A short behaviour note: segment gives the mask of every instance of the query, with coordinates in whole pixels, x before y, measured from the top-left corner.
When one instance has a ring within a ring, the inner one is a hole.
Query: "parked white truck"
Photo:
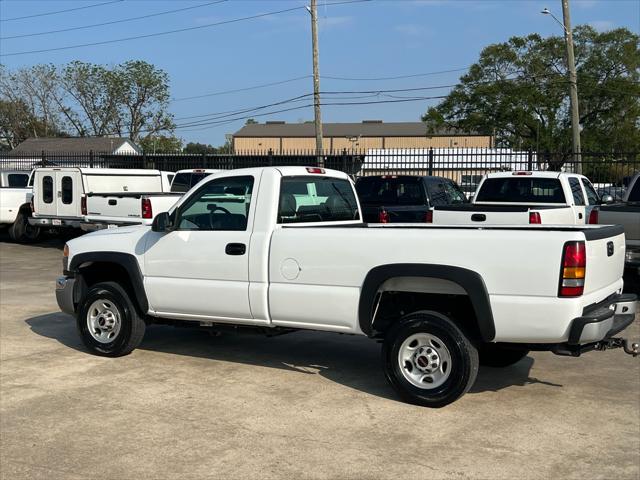
[[[0,228],[7,228],[10,238],[14,241],[24,243],[35,241],[38,237],[40,232],[39,228],[31,226],[28,221],[31,216],[31,210],[32,188],[27,186],[30,173],[23,171],[0,171]]]
[[[602,202],[589,180],[582,175],[556,172],[527,171],[488,173],[480,183],[471,203],[455,205],[435,206],[433,213],[433,223],[444,225],[484,224],[491,225],[543,224],[551,225],[598,224],[598,206]]]
[[[135,224],[144,223],[151,212],[165,211],[177,200],[178,196],[169,194],[171,173],[156,170],[67,167],[45,167],[34,170],[33,189],[33,217],[30,223],[42,227],[106,228],[110,224]]]
[[[115,357],[128,354],[140,344],[147,325],[155,323],[190,325],[213,329],[247,327],[274,334],[304,329],[363,335],[381,341],[385,373],[391,384],[404,400],[429,407],[441,407],[458,399],[474,384],[479,362],[502,367],[520,360],[532,349],[576,356],[591,350],[619,347],[634,355],[639,348],[616,336],[635,320],[636,295],[622,294],[625,247],[620,226],[546,226],[494,227],[385,224],[365,225],[353,184],[345,173],[309,167],[268,167],[229,171],[209,176],[188,192],[169,212],[157,214],[152,227],[140,226],[98,231],[70,241],[64,248],[63,275],[56,282],[56,297],[61,310],[75,316],[83,343],[94,354]]]

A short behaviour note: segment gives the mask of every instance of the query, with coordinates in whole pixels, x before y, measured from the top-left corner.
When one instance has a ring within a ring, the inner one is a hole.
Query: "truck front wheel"
[[[479,362],[477,349],[453,321],[438,312],[414,312],[403,318],[388,331],[383,344],[382,354],[385,373],[388,380],[399,395],[407,402],[423,406],[438,408],[450,404],[466,393],[476,380]]]
[[[103,356],[115,357],[127,355],[141,343],[145,330],[145,322],[138,314],[126,291],[116,282],[103,282],[95,285],[88,291],[78,310],[77,319],[77,324],[83,343],[92,353]]]

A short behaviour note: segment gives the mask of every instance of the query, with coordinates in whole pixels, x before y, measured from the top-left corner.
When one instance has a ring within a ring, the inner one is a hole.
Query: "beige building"
[[[466,134],[450,131],[443,131],[436,133],[428,133],[426,125],[421,122],[400,122],[364,121],[360,123],[323,123],[323,146],[326,151],[356,150],[406,148],[489,148],[494,145],[491,135]],[[249,124],[233,134],[233,148],[236,153],[252,152],[257,153],[267,153],[271,150],[274,154],[286,152],[303,151],[315,151],[315,128],[313,123],[267,122],[263,124]]]

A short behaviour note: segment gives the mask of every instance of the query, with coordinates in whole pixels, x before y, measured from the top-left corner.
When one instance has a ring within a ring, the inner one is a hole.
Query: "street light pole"
[[[545,8],[541,13],[549,15],[558,23],[563,27],[566,46],[566,57],[570,88],[570,97],[573,158],[576,173],[582,174],[581,153],[581,147],[578,98],[577,85],[577,77],[575,65],[574,48],[570,17],[569,0],[562,0],[563,22],[559,21],[552,12]]]
[[[311,0],[311,5],[307,9],[311,15],[312,27],[312,44],[313,66],[314,109],[314,117],[316,141],[316,147],[317,163],[319,167],[324,167],[324,160],[322,155],[323,147],[323,137],[320,102],[320,87],[319,62],[318,42],[317,19],[317,0]]]

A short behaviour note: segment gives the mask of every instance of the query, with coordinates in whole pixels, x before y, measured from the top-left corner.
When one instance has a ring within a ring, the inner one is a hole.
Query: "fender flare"
[[[376,292],[385,281],[397,277],[415,277],[434,278],[446,280],[456,283],[465,290],[474,309],[481,337],[484,342],[491,342],[495,337],[495,326],[489,296],[483,279],[477,272],[456,266],[425,264],[389,264],[375,267],[368,272],[361,289],[358,312],[360,330],[368,336],[372,336],[374,332],[372,326],[372,322]]]
[[[144,287],[143,277],[137,259],[133,255],[120,252],[89,252],[87,253],[81,253],[73,256],[69,265],[69,271],[77,275],[81,266],[86,263],[96,262],[116,264],[124,268],[128,275],[132,286],[135,298],[132,299],[144,316],[148,313],[149,306]]]

